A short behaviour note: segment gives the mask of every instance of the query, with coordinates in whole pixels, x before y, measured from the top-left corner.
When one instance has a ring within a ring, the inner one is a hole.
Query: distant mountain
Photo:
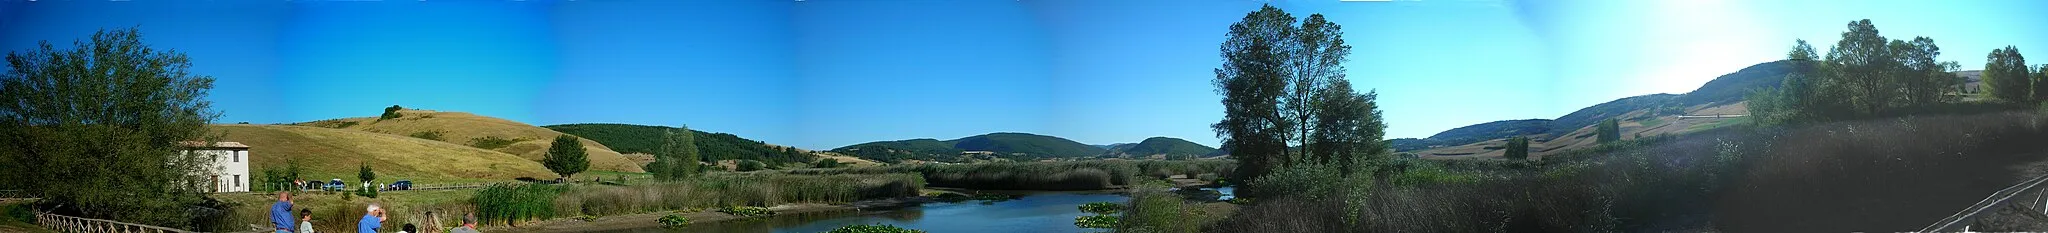
[[[933,139],[918,139],[862,143],[833,149],[833,152],[886,162],[895,162],[907,159],[948,162],[962,162],[971,160],[1000,158],[1016,160],[1030,160],[1044,158],[1060,158],[1092,156],[1101,154],[1106,149],[1057,137],[1024,133],[991,133],[944,141]],[[986,152],[986,154],[968,154],[967,151]]]
[[[1424,139],[1417,139],[1409,138],[1392,140],[1392,144],[1397,151],[1403,151],[1423,149],[1439,145],[1461,145],[1494,139],[1510,137],[1520,135],[1531,135],[1547,133],[1553,120],[1541,119],[1526,119],[1524,120],[1503,120],[1461,127],[1445,131]]]
[[[769,144],[725,133],[716,133],[692,130],[694,138],[700,152],[700,157],[706,161],[713,161],[733,159],[742,159],[763,161],[771,164],[808,163],[816,160],[817,156],[806,151],[789,147]],[[671,127],[623,124],[565,124],[544,126],[542,127],[595,141],[622,153],[632,153],[653,154],[661,146],[664,132],[675,128]]]
[[[1112,150],[1121,147],[1127,147],[1136,143],[1111,143],[1113,144],[1095,145],[1090,145],[1107,150]]]
[[[1116,157],[1139,157],[1157,155],[1163,155],[1169,158],[1206,156],[1217,153],[1216,149],[1181,139],[1168,137],[1152,137],[1135,144],[1125,144],[1110,149],[1104,154]]]
[[[1646,111],[1629,120],[1650,120],[1659,116],[1680,115],[1687,111],[1743,102],[1744,95],[1755,89],[1777,87],[1786,75],[1796,70],[1799,64],[1788,60],[1780,60],[1753,65],[1729,74],[1722,75],[1694,90],[1685,94],[1652,94],[1623,98],[1583,108],[1552,120],[1537,119],[1498,121],[1456,128],[1423,139],[1409,138],[1393,139],[1389,141],[1397,151],[1408,151],[1425,149],[1433,147],[1463,145],[1519,135],[1549,135],[1549,139],[1582,129],[1603,120],[1623,116],[1638,111]]]

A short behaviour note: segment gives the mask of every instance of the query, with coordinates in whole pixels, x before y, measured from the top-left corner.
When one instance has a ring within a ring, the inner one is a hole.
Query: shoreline
[[[690,219],[689,224],[706,224],[744,219],[733,215],[717,212],[713,209],[704,209],[692,212],[664,211],[622,215],[604,216],[591,221],[583,221],[568,217],[563,217],[526,223],[516,227],[499,226],[493,227],[484,227],[479,230],[548,233],[573,232],[609,231],[665,227],[656,221],[662,217],[672,214],[677,214]],[[918,196],[865,200],[842,204],[806,203],[796,203],[784,204],[768,207],[775,215],[756,217],[757,218],[770,218],[780,215],[835,211],[901,208],[939,202],[934,196]],[[1064,191],[1029,190],[980,190],[949,188],[931,188],[932,190],[958,193],[987,192],[1002,193],[1080,192],[1085,193],[1120,193],[1128,191],[1128,187],[1116,187],[1111,189]],[[1177,188],[1201,187],[1214,184],[1206,181],[1181,178],[1168,179]]]
[[[704,224],[744,219],[736,216],[705,209],[693,212],[665,211],[600,217],[592,221],[584,221],[571,218],[558,218],[527,223],[517,227],[487,227],[479,230],[494,231],[535,232],[549,233],[560,232],[582,232],[624,230],[665,227],[656,221],[661,217],[676,213],[691,220],[689,224]],[[778,205],[767,208],[775,212],[775,215],[756,217],[757,218],[770,218],[778,215],[880,208],[898,208],[919,205],[935,201],[930,197],[919,196],[857,201],[845,204],[795,203]]]

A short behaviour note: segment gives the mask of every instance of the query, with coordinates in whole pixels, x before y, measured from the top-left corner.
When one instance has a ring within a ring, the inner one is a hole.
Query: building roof
[[[182,146],[190,148],[238,148],[243,149],[250,148],[250,146],[236,142],[215,142],[212,146],[205,145],[205,142],[195,141],[186,141],[180,143]]]

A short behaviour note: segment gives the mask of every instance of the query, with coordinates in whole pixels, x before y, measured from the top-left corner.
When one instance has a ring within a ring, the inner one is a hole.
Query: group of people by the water
[[[270,208],[270,219],[276,233],[316,233],[311,223],[313,216],[310,208],[299,209],[297,218],[293,218],[292,211],[294,203],[290,192],[277,192],[278,201]],[[366,213],[357,223],[357,233],[379,233],[383,229],[383,223],[389,218],[385,210],[378,204],[372,203],[366,205]],[[447,233],[480,233],[476,228],[477,220],[473,213],[464,215],[461,226],[450,229]],[[428,226],[424,232],[413,224],[404,224],[398,233],[440,233],[439,225]],[[432,212],[426,213],[430,220],[434,216]]]

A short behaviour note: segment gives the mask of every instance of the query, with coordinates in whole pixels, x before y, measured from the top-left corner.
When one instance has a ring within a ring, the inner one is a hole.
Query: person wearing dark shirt
[[[282,233],[289,233],[296,229],[295,224],[297,219],[293,218],[291,211],[293,204],[291,200],[290,193],[281,191],[277,193],[278,198],[278,202],[274,203],[270,211],[270,221],[273,223],[275,232]]]

